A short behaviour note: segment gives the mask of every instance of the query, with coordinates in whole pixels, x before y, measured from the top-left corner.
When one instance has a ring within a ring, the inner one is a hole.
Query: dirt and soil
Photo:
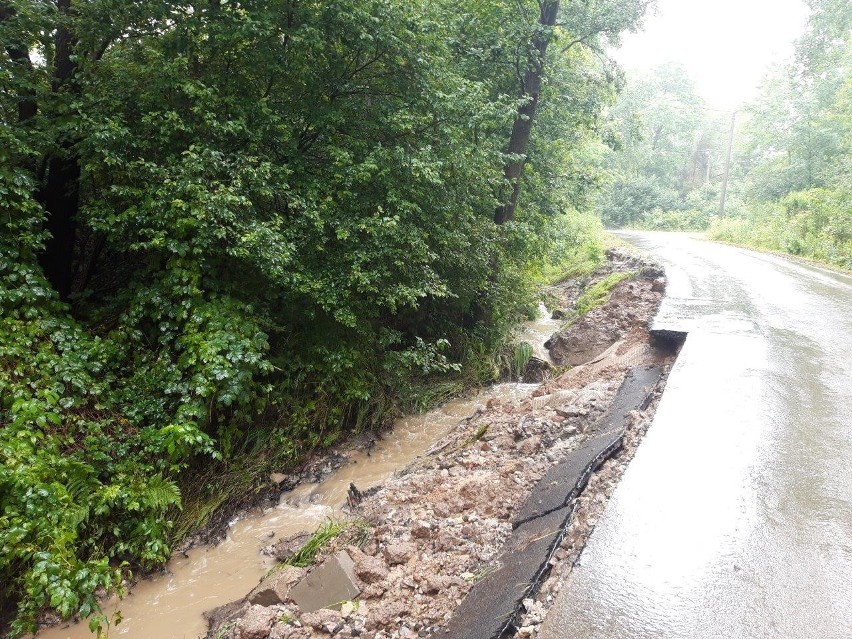
[[[445,636],[444,626],[472,586],[493,571],[512,528],[512,520],[548,468],[583,443],[585,434],[606,410],[629,368],[646,364],[670,365],[674,355],[652,347],[647,328],[659,305],[666,280],[658,265],[617,249],[609,251],[606,265],[581,281],[566,281],[551,290],[564,317],[573,318],[572,306],[583,290],[614,272],[632,272],[636,275],[617,284],[606,304],[567,324],[549,342],[555,364],[572,363],[572,369],[537,367],[539,377],[550,377],[521,402],[491,400],[417,461],[359,502],[352,500],[346,516],[353,525],[322,550],[315,565],[343,550],[353,561],[361,595],[334,608],[304,613],[290,598],[290,589],[303,578],[306,569],[287,567],[273,574],[245,599],[210,613],[210,639],[262,639],[326,637],[382,639]],[[573,565],[649,423],[657,400],[644,411],[631,414],[623,452],[600,467],[579,499],[571,526],[554,558],[551,575],[535,597],[524,602],[527,611],[518,636],[533,636],[560,584]],[[284,557],[301,544],[303,540],[281,540],[272,551]]]

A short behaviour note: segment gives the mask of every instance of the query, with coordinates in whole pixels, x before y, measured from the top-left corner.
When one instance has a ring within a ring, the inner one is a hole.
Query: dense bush
[[[778,202],[755,206],[748,216],[715,221],[709,231],[712,239],[783,252],[816,260],[847,269],[852,269],[852,194],[843,190],[814,189],[789,194]]]
[[[604,191],[598,203],[598,207],[603,223],[609,227],[620,228],[626,227],[649,230],[674,231],[702,231],[707,229],[714,218],[718,216],[719,198],[718,188],[708,184],[690,191],[684,196],[675,189],[664,187],[657,178],[637,177],[617,180]],[[739,211],[741,204],[732,196],[727,207],[728,212]]]
[[[710,224],[710,218],[705,212],[693,209],[689,210],[669,210],[655,209],[643,215],[637,227],[646,230],[669,231],[705,231]]]

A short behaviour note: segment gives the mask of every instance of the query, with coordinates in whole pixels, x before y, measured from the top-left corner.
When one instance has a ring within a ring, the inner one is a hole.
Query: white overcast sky
[[[657,9],[646,18],[644,31],[625,35],[622,46],[614,55],[624,68],[646,70],[669,61],[679,61],[688,71],[710,107],[727,110],[732,109],[754,97],[756,88],[770,64],[792,57],[794,40],[803,32],[810,10],[801,0],[658,0]]]

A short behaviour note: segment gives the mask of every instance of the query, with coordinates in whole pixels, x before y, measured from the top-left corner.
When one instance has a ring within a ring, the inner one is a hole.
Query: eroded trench
[[[112,598],[104,604],[104,613],[110,618],[120,609],[122,622],[109,630],[109,636],[130,639],[172,638],[193,639],[205,635],[208,627],[202,613],[246,596],[277,561],[260,553],[262,548],[277,539],[303,532],[312,532],[323,522],[335,516],[345,503],[350,482],[362,489],[378,486],[425,453],[455,426],[491,400],[519,401],[536,388],[539,384],[504,383],[494,385],[471,397],[453,400],[427,413],[405,417],[396,421],[392,429],[368,451],[353,450],[346,453],[349,462],[318,484],[303,484],[281,495],[278,506],[259,512],[253,512],[231,522],[225,539],[219,545],[197,547],[173,556],[163,572],[138,582],[122,600]],[[534,355],[543,359],[548,356],[543,344],[560,326],[561,321],[551,319],[542,305],[539,318],[526,324],[518,338],[533,345]],[[91,639],[93,635],[85,622],[65,623],[40,631],[37,639]]]
[[[541,384],[506,383],[493,386],[472,397],[450,401],[432,412],[398,419],[392,430],[367,450],[346,450],[346,463],[319,483],[305,483],[281,495],[278,506],[246,514],[230,523],[225,539],[218,545],[197,547],[174,556],[162,573],[139,582],[123,600],[112,599],[103,606],[107,617],[120,610],[123,622],[109,631],[110,638],[147,639],[154,637],[195,639],[209,631],[203,613],[245,597],[278,561],[260,552],[276,540],[313,531],[327,519],[345,516],[342,510],[351,483],[362,490],[385,485],[395,496],[407,492],[400,472],[439,456],[437,443],[465,436],[465,429],[478,428],[476,420],[493,420],[494,438],[502,427],[513,428],[521,414],[550,425],[556,446],[526,460],[530,467],[555,462],[560,445],[566,450],[590,437],[595,413],[577,418],[579,430],[565,441],[559,433],[575,418],[562,422],[563,409],[545,404],[555,398],[566,406],[566,396],[585,392],[613,399],[621,380],[636,366],[662,366],[667,373],[684,339],[679,335],[650,335],[646,326],[662,295],[652,284],[653,274],[637,287],[627,283],[614,291],[609,303],[621,308],[613,314],[605,309],[590,314],[588,322],[621,322],[622,334],[595,359]],[[550,569],[575,560],[591,529],[581,491],[588,481],[603,497],[594,502],[599,509],[619,478],[618,464],[625,465],[642,434],[628,424],[622,431],[622,441],[594,459],[594,467],[582,468],[582,485],[570,486],[572,508],[560,534],[543,557],[530,559],[530,586],[512,601],[511,623],[504,624],[499,635],[485,634],[480,636],[508,636],[535,621],[535,614],[546,608]],[[533,354],[540,362],[550,362],[549,351],[543,346],[562,326],[564,321],[551,318],[542,305],[539,319],[526,324],[518,338],[533,345]],[[65,624],[41,631],[37,639],[88,639],[92,636],[85,623]],[[449,620],[455,604],[447,600],[442,624],[415,626],[432,633]],[[457,453],[475,465],[487,454],[476,449]],[[392,636],[407,636],[406,619],[396,619],[398,631],[388,628]],[[638,324],[632,303],[644,300],[645,316]],[[393,499],[379,496],[377,509],[392,507]],[[313,635],[309,623],[298,626],[299,637]],[[501,445],[499,438],[482,442],[482,451]],[[534,597],[538,602],[531,619],[529,608]],[[387,524],[391,511],[377,516]],[[284,627],[275,635],[290,636]],[[524,489],[515,487],[520,499]]]

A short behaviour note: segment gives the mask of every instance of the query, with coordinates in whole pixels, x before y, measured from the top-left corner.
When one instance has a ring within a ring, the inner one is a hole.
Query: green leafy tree
[[[612,151],[607,157],[607,164],[612,177],[601,197],[598,208],[604,222],[615,227],[648,225],[655,227],[678,228],[684,217],[680,214],[669,216],[664,224],[661,216],[667,212],[685,211],[702,212],[697,216],[689,215],[691,229],[697,225],[705,227],[718,204],[707,199],[720,172],[726,143],[720,118],[706,107],[692,80],[682,66],[670,62],[645,75],[637,74],[630,77],[611,114],[613,130]],[[651,211],[656,211],[653,223],[645,224]]]
[[[804,34],[797,41],[795,59],[788,64],[776,66],[766,77],[759,97],[747,111],[748,119],[738,135],[734,187],[746,201],[748,207],[732,220],[715,224],[713,231],[715,237],[810,257],[848,268],[852,265],[852,248],[849,241],[849,207],[852,158],[852,75],[852,39],[850,35],[852,12],[847,3],[834,0],[809,2],[813,11]]]
[[[529,40],[518,47],[517,76],[520,81],[519,104],[506,151],[507,159],[504,170],[507,188],[495,213],[494,220],[499,226],[513,219],[520,195],[523,173],[548,63],[548,50],[552,58],[557,47],[557,56],[564,56],[577,46],[601,54],[604,43],[613,43],[624,30],[637,27],[650,4],[649,0],[606,0],[598,2],[543,0],[536,3],[538,10],[525,13],[536,21],[529,26]]]

